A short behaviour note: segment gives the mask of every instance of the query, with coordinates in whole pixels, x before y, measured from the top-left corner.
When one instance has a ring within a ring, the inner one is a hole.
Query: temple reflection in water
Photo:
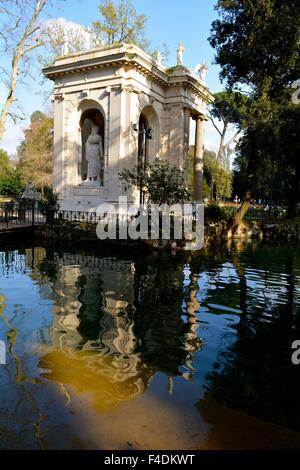
[[[41,249],[32,260],[32,251],[26,251],[26,260],[29,265],[36,264],[41,272],[46,273],[52,284],[53,321],[49,331],[51,345],[40,360],[40,367],[45,369],[44,377],[59,383],[71,384],[77,390],[96,392],[96,401],[99,406],[106,408],[116,405],[119,401],[130,399],[143,393],[156,371],[164,372],[168,377],[169,393],[172,389],[172,377],[181,375],[188,379],[193,379],[193,353],[201,349],[201,341],[197,335],[197,325],[194,313],[200,306],[196,300],[197,282],[184,265],[151,257],[145,262],[136,258],[127,259],[80,254],[46,252]]]
[[[0,252],[0,339],[7,341],[7,365],[0,368],[0,413],[2,420],[0,448],[106,448],[123,449],[258,448],[275,448],[280,441],[283,447],[300,448],[299,397],[300,383],[290,356],[290,344],[300,333],[300,254],[298,246],[277,246],[261,243],[229,244],[203,250],[198,256],[157,254],[125,254],[114,248],[97,254],[90,250],[61,251],[57,248],[7,249]]]

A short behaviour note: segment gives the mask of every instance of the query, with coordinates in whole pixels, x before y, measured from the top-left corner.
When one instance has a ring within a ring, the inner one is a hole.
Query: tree
[[[0,194],[4,196],[16,197],[17,198],[21,197],[22,193],[24,189],[24,185],[22,181],[20,173],[16,170],[14,170],[9,174],[0,178]]]
[[[288,105],[283,107],[279,114],[278,125],[276,134],[277,140],[277,165],[279,170],[283,176],[284,180],[284,184],[283,186],[288,203],[288,216],[292,218],[297,215],[297,204],[299,200],[300,192],[300,141],[299,137],[300,133],[300,106],[289,103]]]
[[[18,81],[27,74],[30,63],[31,54],[34,50],[42,45],[43,41],[39,38],[38,33],[40,26],[38,21],[46,4],[46,0],[34,0],[30,1],[24,0],[18,0],[18,2],[11,2],[11,0],[1,0],[0,5],[1,32],[0,37],[0,45],[2,54],[10,54],[11,62],[9,70],[2,68],[1,74],[6,77],[5,83],[7,84],[7,94],[0,116],[0,141],[2,140],[5,129],[6,122],[9,115],[15,121],[19,116],[11,109],[15,99],[15,93]]]
[[[205,150],[204,155],[203,161],[204,165],[204,179],[206,184],[209,189],[207,197],[212,201],[216,199],[216,201],[231,197],[231,189],[232,175],[230,170],[228,166],[223,161],[219,161],[215,152]]]
[[[205,149],[203,157],[203,195],[205,199],[214,200],[222,200],[226,198],[230,198],[232,194],[232,173],[227,165],[225,165],[223,161],[218,161],[216,153]],[[193,184],[193,168],[194,150],[194,146],[191,145],[189,149],[188,181],[189,190],[192,192]]]
[[[278,151],[272,138],[275,130],[272,126],[277,119],[283,104],[289,104],[291,97],[291,84],[299,77],[300,71],[299,55],[300,49],[300,6],[298,0],[266,0],[262,2],[258,0],[218,0],[217,7],[221,17],[213,22],[210,39],[210,43],[216,50],[216,61],[221,67],[221,79],[226,79],[229,90],[246,88],[251,97],[251,105],[248,110],[245,131],[239,145],[239,154],[245,157],[247,163],[244,200],[235,217],[231,222],[232,231],[236,229],[249,207],[261,165],[271,156],[278,157]]]
[[[218,0],[216,7],[221,17],[212,23],[211,35],[209,39],[210,43],[216,50],[216,63],[221,66],[220,78],[226,81],[230,89],[245,87],[249,87],[259,95],[264,92],[274,96],[280,95],[285,87],[299,78],[300,74],[299,52],[300,6],[298,0]]]
[[[249,101],[247,97],[240,92],[230,91],[223,91],[214,95],[215,100],[210,106],[209,113],[209,117],[220,137],[219,147],[216,158],[219,161],[226,156],[226,151],[236,140],[243,127],[243,123],[244,119],[247,114],[247,106]],[[234,129],[235,127],[235,133],[227,142],[225,141],[227,132]],[[220,129],[215,120],[216,119],[221,122],[222,128]],[[232,123],[232,128],[229,127]]]
[[[57,19],[53,19],[45,22],[42,28],[44,40],[44,46],[41,52],[38,56],[39,62],[43,67],[47,67],[54,63],[56,58],[62,56],[64,48],[66,53],[71,54],[86,50],[93,46],[90,30],[79,25],[69,25],[64,18],[59,18]]]
[[[1,149],[0,150],[0,178],[8,176],[12,171],[13,170],[12,165],[9,159],[8,153],[5,150]]]
[[[144,29],[145,31],[146,16],[142,14],[138,14],[135,8],[132,4],[130,0],[120,0],[119,2],[115,2],[112,0],[102,0],[99,7],[101,18],[99,21],[93,22],[90,30],[91,32],[94,43],[98,46],[105,45],[111,45],[115,43],[127,42],[135,44],[144,49],[146,49],[149,43],[145,38]]]
[[[30,127],[25,130],[25,139],[18,149],[19,162],[18,167],[23,179],[26,183],[30,181],[43,192],[44,187],[52,187],[52,170],[53,148],[53,118],[46,115],[39,111],[32,113]]]
[[[272,117],[269,122],[264,124],[256,138],[259,139],[259,147],[258,152],[262,153],[256,173],[255,184],[252,191],[252,197],[256,199],[264,199],[269,205],[276,204],[289,205],[288,215],[292,217],[296,215],[296,206],[299,199],[299,171],[300,159],[299,161],[300,147],[299,135],[300,133],[300,107],[285,101],[283,106],[275,112],[272,113]],[[241,194],[245,192],[247,177],[247,170],[249,157],[245,141],[241,152],[238,146],[234,174],[234,194]]]
[[[148,203],[160,204],[166,204],[170,205],[183,202],[191,196],[186,186],[186,182],[183,172],[179,169],[169,164],[168,162],[156,159],[153,164],[147,165],[146,169],[141,169],[139,165],[136,165],[132,170],[124,169],[119,175],[122,187],[126,190],[129,189],[136,189],[142,187]]]
[[[45,187],[43,197],[39,202],[39,208],[42,214],[46,216],[46,223],[52,224],[54,221],[55,212],[59,209],[58,198],[58,194],[51,189],[53,188]]]

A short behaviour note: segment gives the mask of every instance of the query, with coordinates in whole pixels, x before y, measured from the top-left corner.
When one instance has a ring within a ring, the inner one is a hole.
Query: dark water
[[[300,246],[248,243],[212,248],[195,257],[160,254],[150,255],[87,251],[61,252],[46,248],[2,249],[0,255],[0,339],[6,343],[6,365],[0,365],[0,448],[89,449],[155,449],[300,448],[300,367],[291,363],[291,343],[300,338]]]

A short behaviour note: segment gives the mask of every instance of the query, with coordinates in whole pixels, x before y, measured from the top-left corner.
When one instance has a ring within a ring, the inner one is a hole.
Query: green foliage
[[[203,158],[204,162],[203,197],[211,200],[215,199],[218,200],[222,200],[226,198],[230,198],[232,195],[232,175],[231,171],[223,166],[224,165],[223,161],[218,161],[215,152],[207,150],[204,150],[204,154]],[[188,180],[188,185],[190,192],[192,192],[193,184],[193,170],[194,150],[194,146],[190,146],[189,151]]]
[[[42,198],[39,203],[39,206],[42,213],[46,213],[49,210],[57,210],[59,206],[58,205],[58,196],[56,192],[54,192],[52,188],[46,187],[44,189],[44,194]]]
[[[4,176],[8,176],[12,171],[13,170],[8,154],[5,150],[1,149],[0,150],[0,178]]]
[[[205,207],[204,212],[204,216],[206,221],[207,220],[215,222],[224,220],[228,220],[228,216],[225,210],[221,207],[216,204],[210,204],[209,206]]]
[[[45,187],[43,196],[39,203],[39,208],[42,214],[46,216],[46,222],[49,223],[53,223],[54,219],[54,215],[57,210],[59,209],[58,198],[58,194],[51,189],[53,188]]]
[[[232,176],[231,172],[228,171],[221,167],[217,165],[217,166],[214,170],[215,174],[214,179],[215,193],[215,197],[217,201],[219,200],[223,200],[227,198],[230,198],[232,194]]]
[[[294,213],[299,193],[300,176],[299,159],[299,134],[296,130],[298,124],[293,115],[298,113],[291,103],[291,83],[300,77],[300,6],[298,0],[267,0],[263,1],[229,0],[219,0],[216,7],[221,17],[212,23],[210,43],[216,50],[216,61],[221,67],[221,79],[226,79],[229,90],[245,87],[250,97],[249,105],[244,120],[244,132],[237,149],[238,156],[235,175],[235,185],[244,186],[244,202],[235,220],[235,225],[240,221],[248,207],[250,200],[259,188],[272,199],[277,191],[282,196],[285,187],[289,190],[288,202]]]
[[[210,112],[211,116],[221,121],[225,124],[231,123],[243,128],[243,122],[247,114],[249,103],[249,98],[245,95],[239,92],[230,90],[228,91],[224,91],[214,94],[215,101],[210,105]]]
[[[119,2],[111,0],[102,0],[99,7],[101,18],[100,20],[92,23],[91,31],[94,42],[98,46],[124,42],[133,43],[144,49],[149,45],[145,37],[145,24],[147,19],[144,14],[138,14],[130,0],[119,0]]]
[[[209,106],[209,116],[213,125],[219,134],[219,145],[216,158],[223,168],[229,170],[230,166],[230,156],[232,152],[231,147],[236,144],[236,140],[245,125],[247,115],[250,102],[249,98],[245,95],[236,91],[229,90],[214,94],[215,101]],[[227,138],[228,130],[232,131],[235,127],[235,132],[233,136]],[[219,123],[221,123],[221,127],[220,129]]]
[[[0,179],[0,194],[4,196],[16,197],[17,198],[21,197],[23,191],[24,191],[25,187],[23,182],[22,181],[20,173],[16,170],[15,170],[10,173],[10,174],[6,176],[2,176]]]
[[[164,204],[165,203],[169,205],[182,202],[190,197],[190,193],[186,187],[185,178],[183,172],[179,169],[169,164],[168,162],[156,159],[153,164],[148,165],[144,172],[137,164],[132,170],[124,169],[119,175],[122,187],[126,190],[130,188],[133,189],[138,187],[142,187],[148,203]]]
[[[211,35],[209,39],[210,43],[216,50],[216,63],[221,66],[221,79],[225,79],[231,88],[239,84],[246,85],[261,90],[267,86],[273,93],[280,92],[288,84],[300,77],[299,49],[300,45],[300,13],[299,0],[218,0],[216,8],[219,12],[220,18],[214,21],[212,25]]]
[[[269,121],[262,122],[260,127],[251,132],[247,130],[247,138],[242,142],[238,149],[237,158],[235,163],[234,178],[234,193],[239,195],[245,191],[245,187],[247,180],[248,162],[250,158],[250,152],[254,151],[259,157],[256,161],[256,174],[252,192],[252,197],[256,199],[263,199],[268,202],[287,205],[295,196],[294,207],[296,207],[296,201],[299,200],[299,187],[295,180],[299,167],[300,144],[299,140],[300,126],[300,107],[296,106],[291,103],[287,103],[270,115]]]
[[[25,130],[25,139],[19,147],[18,150],[19,161],[18,168],[23,179],[26,183],[30,181],[34,184],[34,186],[43,192],[43,187],[52,185],[53,149],[53,119],[50,117],[39,111],[35,111],[31,117],[31,122],[29,128]]]

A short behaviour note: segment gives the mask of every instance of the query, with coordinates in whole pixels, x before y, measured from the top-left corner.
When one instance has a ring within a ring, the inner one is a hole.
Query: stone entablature
[[[54,81],[54,188],[59,193],[62,209],[93,211],[102,202],[117,202],[121,191],[117,173],[124,168],[132,167],[137,163],[138,153],[149,162],[158,156],[187,171],[190,117],[201,116],[201,122],[205,121],[207,105],[213,98],[206,85],[200,78],[187,68],[181,65],[171,68],[166,68],[133,44],[120,44],[58,58],[52,66],[44,69],[44,74]],[[86,141],[91,131],[91,125],[97,126],[103,142],[103,155],[104,167],[100,182],[86,180],[87,166],[85,155]],[[142,125],[152,129],[152,140],[145,141],[141,153],[139,134]],[[136,195],[132,194],[130,199],[135,200]]]

